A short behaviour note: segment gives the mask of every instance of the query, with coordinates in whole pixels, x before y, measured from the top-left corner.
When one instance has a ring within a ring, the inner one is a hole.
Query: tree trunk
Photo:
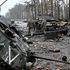
[[[51,14],[53,17],[53,0],[50,0],[51,4]]]
[[[47,0],[44,0],[44,14],[47,15],[48,13],[47,2]]]
[[[70,18],[70,0],[69,1],[69,20]]]
[[[41,15],[43,15],[43,0],[41,0]]]

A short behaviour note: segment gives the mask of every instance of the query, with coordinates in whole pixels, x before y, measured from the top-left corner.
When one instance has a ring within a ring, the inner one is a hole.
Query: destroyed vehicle
[[[47,20],[46,26],[45,27],[45,31],[44,32],[46,37],[51,39],[52,38],[59,38],[59,35],[60,37],[63,33],[63,35],[67,35],[68,31],[67,24],[66,26],[67,23],[62,24],[60,23],[59,25],[59,22],[54,20]],[[53,35],[52,36],[52,34],[53,34]]]
[[[10,23],[5,22],[7,21],[9,20],[6,19],[5,18],[3,19],[1,16],[0,21],[0,70],[12,70],[10,69],[15,70],[22,70],[22,69],[26,70],[30,68],[33,64],[35,61],[35,59],[29,60],[27,59],[32,57],[28,57],[30,56],[29,52],[31,52],[27,43],[26,41],[25,43],[25,40],[23,36],[22,36],[20,32],[18,32],[14,27],[12,30],[12,26],[10,29],[9,24],[12,25],[10,24],[11,22],[10,20]],[[4,20],[4,19],[7,20],[5,21]]]
[[[28,34],[37,35],[42,35],[42,34],[48,39],[61,38],[63,34],[64,35],[67,35],[68,31],[67,23],[66,22],[62,23],[53,19],[46,19],[48,20],[43,19],[41,20],[32,20],[34,21],[31,20],[28,24],[29,29],[27,30],[29,30],[28,33]],[[52,34],[53,34],[53,35],[52,36]]]

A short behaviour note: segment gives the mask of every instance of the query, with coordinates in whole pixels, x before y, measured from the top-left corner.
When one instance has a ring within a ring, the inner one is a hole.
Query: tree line
[[[13,8],[9,10],[10,11],[6,13],[6,17],[13,19],[21,19],[25,18],[29,19],[30,18],[35,19],[39,17],[40,16],[51,16],[55,18],[56,19],[60,19],[61,20],[66,19],[70,19],[70,0],[66,0],[66,3],[65,0],[31,0],[31,2],[27,2],[26,5],[19,4],[14,6]]]

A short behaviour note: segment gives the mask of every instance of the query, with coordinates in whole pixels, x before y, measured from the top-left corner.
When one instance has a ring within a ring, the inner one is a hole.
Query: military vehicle
[[[26,69],[24,70],[28,69],[26,68],[32,65],[33,63],[32,62],[33,62],[35,61],[30,60],[33,61],[30,63],[30,61],[26,58],[30,58],[28,56],[29,53],[26,53],[29,51],[29,47],[27,43],[29,42],[26,43],[26,38],[25,40],[23,35],[23,38],[21,34],[19,34],[19,32],[13,27],[9,27],[10,24],[11,26],[11,22],[6,19],[5,18],[1,16],[0,19],[0,56],[5,62],[11,66],[11,69],[13,66],[14,69],[19,70]],[[9,69],[5,69],[5,67],[4,63],[5,64],[4,62],[3,65],[2,69],[3,67],[4,69],[5,70],[11,70]],[[0,64],[0,65],[2,65],[2,64]],[[3,62],[0,62],[1,63]]]
[[[31,35],[31,31],[32,28],[33,30],[33,34],[32,35],[44,35],[47,39],[52,39],[57,38],[57,39],[61,38],[62,35],[67,35],[68,31],[67,22],[63,21],[63,23],[59,21],[57,21],[53,19],[49,19],[45,20],[46,19],[42,19],[40,20],[30,21],[29,24],[29,33],[28,34]],[[52,34],[53,32],[53,36]],[[27,35],[27,36],[28,36],[29,35]]]
[[[47,22],[45,26],[45,30],[44,31],[45,35],[48,39],[59,38],[63,35],[67,35],[68,31],[67,22],[64,24],[61,23],[61,22],[54,20],[47,20]],[[64,22],[63,21],[63,23],[64,23]],[[53,35],[52,36],[52,34],[53,34]]]

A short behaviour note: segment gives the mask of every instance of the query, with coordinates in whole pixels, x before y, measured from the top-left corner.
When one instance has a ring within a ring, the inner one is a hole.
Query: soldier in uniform
[[[34,31],[34,25],[33,21],[28,21],[28,26],[27,24],[28,30],[28,34],[31,34],[32,35]]]
[[[31,30],[30,26],[30,22],[29,20],[27,25],[28,29],[28,34],[30,34],[30,28]]]
[[[46,22],[47,24],[46,20],[43,20],[42,23],[42,30],[45,34],[46,30]]]

